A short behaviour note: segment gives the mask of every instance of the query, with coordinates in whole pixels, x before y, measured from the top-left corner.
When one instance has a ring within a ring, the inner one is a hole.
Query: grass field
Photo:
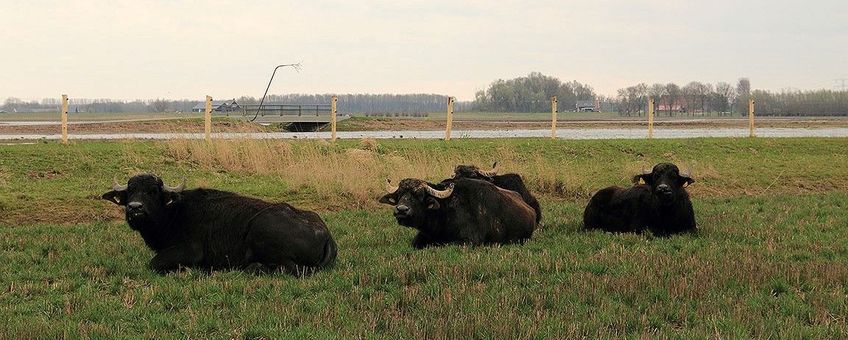
[[[397,140],[375,141],[253,141],[81,142],[65,146],[54,143],[0,146],[0,300],[1,338],[112,337],[116,336],[269,338],[290,337],[457,337],[463,335],[482,338],[591,337],[718,337],[843,338],[848,336],[848,148],[846,139],[711,139],[632,141],[553,141],[538,139],[458,140],[449,142]],[[112,182],[143,171],[153,171],[172,183],[186,177],[189,186],[215,187],[317,210],[328,224],[341,250],[335,267],[306,278],[224,272],[209,274],[193,271],[160,276],[144,268],[152,254],[122,220],[122,210],[98,197]],[[387,207],[375,203],[386,178],[420,177],[435,180],[446,177],[457,163],[487,164],[499,160],[503,170],[521,172],[543,204],[544,226],[524,245],[473,248],[453,246],[414,251],[409,244],[414,232],[396,225]],[[591,192],[609,184],[627,185],[634,172],[659,161],[672,161],[691,169],[697,182],[691,188],[700,234],[664,238],[579,231],[580,216]]]

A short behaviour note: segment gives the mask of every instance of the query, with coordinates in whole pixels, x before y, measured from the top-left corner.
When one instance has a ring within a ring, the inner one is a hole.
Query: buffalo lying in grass
[[[131,177],[125,187],[114,183],[112,190],[103,194],[102,198],[125,207],[126,220],[131,228],[139,232],[145,242],[156,254],[148,264],[151,269],[160,272],[174,271],[184,267],[198,267],[207,269],[252,268],[267,270],[282,270],[297,275],[326,267],[334,262],[337,252],[336,245],[323,221],[316,213],[297,209],[286,203],[271,203],[229,192],[210,189],[184,190],[184,185],[173,187],[166,186],[160,178],[147,174]]]
[[[685,187],[695,182],[689,174],[680,172],[676,165],[668,163],[659,163],[651,169],[633,177],[634,186],[627,188],[612,186],[599,191],[591,199],[584,212],[584,229],[600,229],[613,232],[641,232],[647,229],[656,235],[666,235],[697,230],[692,204]],[[638,184],[641,179],[646,184]]]
[[[473,165],[456,165],[452,179],[465,178],[477,179],[490,182],[501,188],[517,192],[522,198],[536,213],[536,224],[540,223],[542,218],[541,209],[539,202],[530,192],[526,187],[521,176],[513,173],[498,175],[497,170],[497,162],[495,162],[490,170],[483,170]],[[448,183],[450,180],[446,180]]]
[[[380,198],[379,202],[395,206],[394,216],[400,225],[416,229],[418,233],[411,244],[418,249],[433,245],[441,245],[451,243],[477,245],[522,242],[530,238],[534,230],[536,217],[533,209],[524,202],[518,193],[497,187],[489,182],[471,179],[458,179],[448,183],[433,184],[417,179],[403,179],[397,187],[387,187],[388,193]]]

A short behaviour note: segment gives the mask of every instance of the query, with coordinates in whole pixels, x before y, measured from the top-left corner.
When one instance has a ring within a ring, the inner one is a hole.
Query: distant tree
[[[618,90],[616,99],[618,103],[617,108],[619,114],[628,116],[633,115],[637,115],[641,116],[642,112],[644,112],[648,97],[648,86],[643,83]]]
[[[746,116],[748,111],[747,104],[748,106],[748,101],[751,97],[751,89],[750,80],[744,77],[739,79],[737,85],[736,89],[737,99],[737,106],[742,116]]]
[[[8,112],[13,112],[17,111],[17,109],[21,107],[23,103],[23,101],[18,98],[12,97],[7,97],[4,102],[3,109]]]
[[[635,86],[635,97],[638,102],[636,103],[635,108],[639,116],[644,112],[646,112],[647,103],[649,94],[649,89],[647,83],[640,83]]]
[[[654,99],[655,103],[658,104],[667,99],[667,90],[664,84],[657,83],[650,86],[648,90],[649,96]],[[655,106],[655,110],[657,109]]]
[[[688,113],[691,113],[695,107],[699,106],[700,100],[700,88],[702,84],[696,81],[692,81],[683,87],[681,91],[685,104]]]
[[[591,100],[595,99],[595,93],[591,86],[575,81],[561,82],[558,78],[547,76],[534,71],[527,76],[507,80],[499,79],[491,83],[486,91],[478,91],[475,95],[475,99],[472,106],[472,110],[481,111],[508,112],[547,112],[550,108],[550,97],[557,96],[559,108],[573,108],[578,100]]]
[[[259,100],[251,96],[242,96],[236,99],[236,101],[237,103],[242,104],[258,104],[259,102]]]
[[[156,99],[150,102],[150,108],[152,112],[161,113],[166,111],[168,107],[168,101],[164,99]]]
[[[731,84],[724,82],[720,82],[715,85],[716,100],[714,104],[715,108],[718,112],[725,112],[732,113],[732,108],[734,101],[735,103],[736,92],[734,88]]]
[[[698,83],[697,91],[699,96],[701,112],[707,112],[709,108],[711,110],[713,108],[707,106],[709,102],[708,100],[710,95],[714,92],[712,84],[706,83]]]
[[[674,83],[669,83],[665,85],[667,101],[666,99],[667,107],[667,111],[669,116],[673,116],[673,108],[675,104],[679,102],[682,92],[679,86]]]
[[[480,111],[489,111],[490,103],[488,102],[488,98],[486,95],[485,91],[479,90],[475,92],[475,94],[474,105],[478,107],[475,108]]]

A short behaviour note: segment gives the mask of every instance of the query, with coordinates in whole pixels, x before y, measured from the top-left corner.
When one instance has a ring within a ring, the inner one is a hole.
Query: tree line
[[[124,101],[120,100],[104,99],[69,98],[69,112],[120,113],[129,112],[133,113],[146,112],[188,112],[199,101],[187,100],[171,100],[161,99]],[[5,99],[0,109],[7,112],[58,112],[62,103],[56,98],[45,98],[39,101],[35,100],[27,101],[12,97]]]
[[[617,107],[616,111],[623,115],[629,116],[645,114],[648,110],[648,100],[653,98],[655,102],[655,110],[656,114],[675,115],[694,115],[714,112],[719,115],[732,115],[734,111],[739,112],[748,112],[746,107],[743,111],[742,106],[747,104],[747,100],[750,96],[750,81],[746,78],[740,78],[735,86],[725,82],[720,82],[714,84],[693,81],[682,87],[674,83],[658,83],[651,85],[641,83],[618,90],[614,102]]]
[[[649,85],[642,83],[617,90],[617,95],[611,103],[620,114],[625,116],[642,115],[646,113],[649,98],[654,98],[656,104],[655,111],[657,115],[733,115],[744,116],[748,114],[748,99],[755,99],[755,111],[758,116],[841,116],[848,115],[848,91],[836,91],[828,89],[784,91],[779,92],[763,90],[752,90],[750,79],[740,78],[734,85],[724,82],[713,84],[694,81],[682,87],[673,83]]]
[[[559,110],[563,112],[573,110],[578,101],[590,101],[598,103],[602,112],[617,112],[624,116],[641,116],[646,113],[649,98],[655,99],[657,115],[746,115],[748,99],[755,98],[757,115],[829,116],[848,115],[848,91],[816,90],[778,92],[752,89],[750,79],[740,78],[733,84],[727,82],[709,83],[694,81],[682,86],[673,83],[637,84],[619,89],[615,96],[608,97],[596,94],[591,86],[577,81],[564,82],[557,78],[534,72],[528,75],[506,80],[499,79],[491,83],[486,90],[477,91],[473,101],[457,101],[454,106],[455,111],[502,112],[549,112],[551,96],[557,96]],[[430,112],[443,112],[446,108],[447,96],[438,94],[338,94],[338,109],[340,113],[395,116],[417,116]],[[125,101],[105,99],[70,98],[70,112],[190,112],[194,106],[203,103],[196,100],[171,100],[161,99]],[[59,112],[59,98],[46,98],[40,101],[26,101],[11,97],[5,99],[0,109],[7,112]],[[264,101],[268,104],[301,104],[306,105],[329,104],[333,94],[271,94]],[[238,104],[259,104],[259,98],[244,96],[233,98]]]
[[[755,101],[756,115],[781,116],[812,115],[819,116],[843,116],[848,114],[848,91],[837,91],[822,89],[823,90],[773,92],[758,90],[754,90],[751,94]]]
[[[446,107],[447,96],[436,94],[339,94],[338,99],[338,110],[342,113],[365,114],[384,113],[423,113],[444,111]],[[123,101],[117,100],[101,99],[70,98],[69,103],[70,112],[190,112],[194,106],[203,102],[195,100],[170,100],[162,99]],[[7,112],[58,112],[61,100],[53,98],[46,98],[40,101],[26,101],[12,97],[6,99],[0,109]],[[330,104],[333,94],[284,94],[280,95],[270,94],[265,99],[264,104],[298,104],[307,105]],[[261,98],[243,96],[235,98],[216,98],[216,100],[234,100],[240,104],[258,104]],[[454,104],[457,111],[466,110],[470,103],[460,102]]]

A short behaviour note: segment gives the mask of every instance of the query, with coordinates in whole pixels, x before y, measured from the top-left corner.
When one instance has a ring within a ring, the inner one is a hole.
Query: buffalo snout
[[[128,219],[132,220],[136,220],[141,219],[147,216],[147,212],[143,203],[138,201],[131,201],[126,205],[125,212]]]
[[[397,218],[407,218],[411,216],[412,214],[412,210],[409,206],[402,204],[398,204],[400,205],[395,206],[394,216]]]

